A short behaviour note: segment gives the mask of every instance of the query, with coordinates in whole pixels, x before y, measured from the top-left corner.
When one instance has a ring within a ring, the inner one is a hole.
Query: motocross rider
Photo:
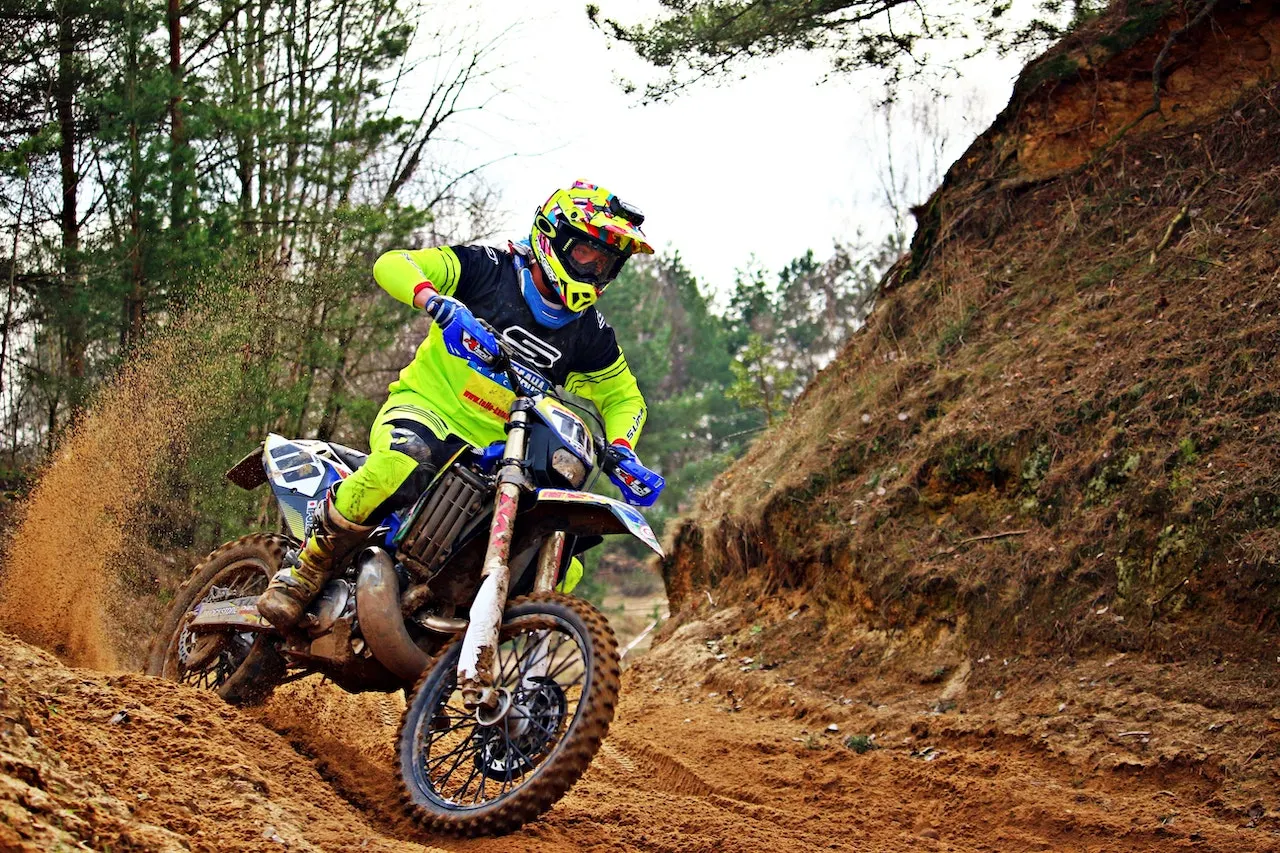
[[[522,360],[557,384],[592,401],[601,412],[611,455],[630,458],[646,418],[646,404],[611,328],[593,304],[632,254],[654,252],[640,229],[644,216],[603,188],[580,181],[556,192],[536,211],[529,242],[509,243],[506,251],[484,246],[456,246],[386,252],[372,268],[377,283],[397,300],[427,312],[434,321],[413,360],[389,387],[389,397],[374,421],[370,436],[371,453],[364,464],[329,492],[315,513],[306,542],[275,576],[257,602],[258,611],[281,631],[292,627],[329,578],[335,564],[361,543],[387,513],[408,504],[430,484],[436,472],[466,446],[481,448],[502,439],[513,393],[446,352],[442,332],[455,322],[476,339],[492,340],[476,318],[484,319]],[[560,587],[568,592],[582,575],[581,563],[574,558]]]

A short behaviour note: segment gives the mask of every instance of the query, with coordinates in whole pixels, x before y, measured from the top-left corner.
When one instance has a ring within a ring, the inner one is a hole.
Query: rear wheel
[[[232,704],[255,704],[266,700],[284,673],[285,665],[270,634],[243,631],[193,632],[187,628],[192,609],[201,604],[260,594],[280,566],[291,540],[277,534],[254,534],[224,544],[210,554],[181,587],[152,645],[146,673],[213,691]]]
[[[480,716],[464,709],[456,673],[461,643],[455,640],[438,658],[422,678],[406,708],[399,736],[398,751],[406,812],[428,829],[466,836],[510,832],[544,812],[567,792],[589,765],[612,720],[619,689],[619,660],[615,638],[604,617],[585,601],[557,593],[543,593],[513,601],[504,615],[497,660],[498,709]]]

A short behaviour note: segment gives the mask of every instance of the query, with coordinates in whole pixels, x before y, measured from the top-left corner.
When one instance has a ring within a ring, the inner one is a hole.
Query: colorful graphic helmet
[[[652,254],[653,250],[640,229],[644,215],[606,190],[580,180],[569,189],[559,190],[536,212],[530,243],[547,281],[556,290],[567,309],[577,314],[589,308],[620,271],[628,257],[635,253]]]

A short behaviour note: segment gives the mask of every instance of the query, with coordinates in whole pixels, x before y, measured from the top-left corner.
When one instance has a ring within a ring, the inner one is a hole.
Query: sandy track
[[[39,851],[58,849],[131,850],[423,850],[386,836],[332,789],[309,760],[295,752],[274,732],[213,696],[145,676],[67,669],[45,653],[0,634],[0,809],[0,848]]]
[[[620,711],[605,747],[584,780],[542,820],[507,838],[460,841],[424,837],[398,814],[389,758],[399,698],[342,696],[330,687],[297,685],[259,711],[237,711],[208,695],[144,677],[68,669],[45,653],[0,635],[0,808],[0,849],[65,849],[134,850],[222,850],[697,851],[817,850],[896,851],[1280,851],[1274,822],[1250,820],[1214,799],[1215,783],[1194,766],[1148,775],[1080,765],[1038,747],[1020,734],[990,730],[937,736],[931,761],[918,739],[858,755],[841,742],[860,720],[852,710],[838,733],[827,733],[824,721],[805,723],[767,703],[741,702],[684,677],[662,677],[651,663],[627,677]],[[122,709],[128,719],[109,722]]]

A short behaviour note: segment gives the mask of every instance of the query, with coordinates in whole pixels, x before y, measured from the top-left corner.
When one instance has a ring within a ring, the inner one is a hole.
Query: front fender
[[[644,517],[638,510],[618,500],[591,493],[559,489],[541,489],[537,491],[535,504],[521,515],[519,523],[533,523],[537,526],[564,518],[564,526],[556,524],[555,528],[581,534],[600,535],[627,533],[636,537],[660,557],[665,556],[660,544]]]

